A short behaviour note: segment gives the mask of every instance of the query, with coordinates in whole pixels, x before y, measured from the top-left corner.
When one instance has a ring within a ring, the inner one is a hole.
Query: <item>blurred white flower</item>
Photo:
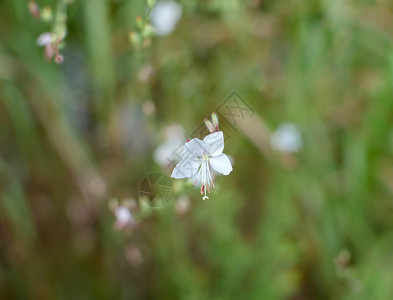
[[[207,190],[210,194],[210,186],[215,187],[212,176],[210,167],[217,172],[224,175],[229,175],[233,169],[229,158],[223,153],[224,145],[224,139],[222,130],[208,135],[202,140],[195,138],[185,143],[183,160],[178,163],[172,173],[171,177],[177,179],[190,178],[196,175],[195,185],[198,181],[202,183],[201,188],[201,194],[202,196],[204,193],[203,200],[210,198],[206,195]]]
[[[115,224],[114,225],[116,229],[121,230],[124,228],[129,227],[133,227],[137,224],[129,209],[123,206],[119,206],[115,209],[114,213],[116,218]]]
[[[89,178],[86,185],[89,192],[90,193],[96,197],[100,197],[104,195],[106,193],[107,187],[105,182],[102,178],[97,175],[96,175]]]
[[[44,46],[51,44],[53,39],[53,36],[51,32],[43,32],[37,39],[37,45],[41,47]]]
[[[65,30],[60,36],[62,37],[57,39],[55,34],[50,32],[45,32],[43,33],[38,37],[36,42],[38,46],[43,47],[44,47],[44,54],[45,58],[49,61],[54,57],[54,61],[58,64],[62,63],[64,61],[64,57],[60,53],[58,48],[61,41],[65,37],[66,33]]]
[[[175,124],[170,125],[165,128],[165,136],[167,140],[179,140],[179,139],[183,140],[184,136],[184,130],[182,126],[178,124],[175,123]]]
[[[139,80],[144,83],[150,80],[154,73],[154,69],[152,65],[150,64],[146,64],[138,71],[137,75]]]
[[[152,11],[151,16],[151,22],[154,28],[157,35],[166,35],[171,33],[174,29],[180,17],[182,12],[182,8],[177,2],[169,0],[159,1],[155,6]]]
[[[188,212],[191,206],[191,203],[189,197],[185,195],[181,195],[183,196],[180,196],[176,203],[175,208],[176,213],[179,215],[183,215]]]
[[[302,148],[303,144],[301,133],[296,125],[292,123],[284,123],[278,127],[271,137],[271,143],[272,147],[279,151],[293,153],[297,152]]]
[[[143,256],[142,252],[138,246],[133,244],[130,244],[126,246],[124,250],[126,258],[131,265],[138,265],[142,263],[143,261]]]
[[[153,115],[156,111],[156,107],[152,101],[148,101],[144,102],[142,106],[142,110],[145,115],[149,116]]]
[[[39,19],[41,16],[40,10],[38,4],[34,1],[29,1],[28,6],[28,8],[30,12],[34,18]]]
[[[158,147],[156,149],[153,154],[153,157],[156,163],[164,167],[169,165],[172,159],[173,154],[182,144],[184,140],[184,131],[182,127],[178,124],[172,124],[165,129],[165,135],[166,139],[164,143]]]

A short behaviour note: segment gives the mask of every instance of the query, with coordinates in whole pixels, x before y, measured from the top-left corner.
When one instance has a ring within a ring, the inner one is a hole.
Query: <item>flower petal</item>
[[[200,186],[199,187],[203,184],[202,179],[202,177],[205,171],[205,165],[201,160],[201,164],[200,168],[202,168],[196,172],[191,178],[190,176],[190,182],[196,186]]]
[[[200,169],[198,172],[191,177],[189,179],[191,183],[198,187],[199,187],[203,184],[205,184],[208,182],[203,182],[203,177],[207,170],[206,169],[207,165],[202,162]],[[213,167],[209,166],[209,171],[208,171],[213,182],[214,180],[216,175],[215,175],[216,173],[211,170],[211,168]]]
[[[53,36],[51,32],[43,32],[37,39],[37,45],[39,46],[43,46],[48,45],[52,43],[52,40]]]
[[[197,138],[195,138],[189,141],[190,142],[185,143],[184,151],[184,155],[183,159],[185,159],[191,157],[203,156],[205,148],[203,141]]]
[[[219,173],[223,174],[224,175],[228,175],[233,169],[231,163],[229,159],[226,155],[222,153],[223,154],[209,158],[209,162],[213,169]]]
[[[208,155],[212,156],[216,156],[221,154],[224,148],[224,139],[222,130],[208,135],[204,138],[203,142]]]
[[[190,157],[192,158],[186,158],[177,164],[173,171],[171,175],[172,178],[180,179],[185,178],[189,178],[196,174],[202,161],[194,157]]]

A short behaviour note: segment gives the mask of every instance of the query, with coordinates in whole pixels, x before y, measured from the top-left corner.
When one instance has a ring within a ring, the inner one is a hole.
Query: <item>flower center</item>
[[[202,163],[200,168],[198,172],[197,179],[197,181],[200,175],[202,183],[201,188],[201,195],[203,195],[204,193],[203,200],[210,198],[207,195],[207,190],[210,194],[210,185],[212,185],[215,189],[215,186],[211,175],[209,161],[210,156],[205,153],[204,153],[202,157],[199,157],[202,159]]]

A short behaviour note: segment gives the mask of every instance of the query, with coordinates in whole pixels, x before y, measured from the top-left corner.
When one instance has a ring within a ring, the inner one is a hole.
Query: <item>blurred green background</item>
[[[62,64],[45,61],[43,48],[37,46],[36,40],[41,33],[53,30],[53,24],[34,18],[29,11],[27,0],[0,1],[0,299],[393,299],[393,180],[393,2],[386,0],[338,0],[304,1],[232,0],[178,1],[182,14],[172,33],[139,38],[149,24],[150,9],[143,0],[75,0],[66,10],[68,32],[61,53],[65,58]],[[233,157],[234,171],[228,176],[218,177],[209,200],[202,201],[197,188],[175,180],[175,196],[163,208],[151,209],[139,200],[138,185],[143,176],[152,172],[172,173],[171,167],[158,164],[153,158],[155,150],[165,142],[165,127],[180,123],[187,138],[234,90],[256,111],[252,118],[231,135],[223,152]],[[301,137],[301,148],[289,153],[271,146],[270,135],[287,121],[295,125]],[[139,226],[129,231],[114,228],[113,197],[128,204]],[[54,14],[63,2],[36,0],[41,10],[48,5]]]

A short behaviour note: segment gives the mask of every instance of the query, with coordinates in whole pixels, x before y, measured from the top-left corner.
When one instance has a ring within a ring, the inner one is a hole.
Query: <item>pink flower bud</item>
[[[40,11],[38,6],[36,2],[34,1],[29,1],[28,6],[28,8],[30,12],[34,18],[39,19],[40,17]]]
[[[219,130],[219,123],[217,115],[215,112],[212,112],[211,117],[212,115],[212,122],[216,132],[217,131]]]
[[[204,119],[205,124],[209,131],[211,133],[215,132],[215,130],[212,123],[208,120],[206,119]]]
[[[55,62],[58,64],[61,64],[64,60],[64,59],[63,55],[59,54],[56,54],[55,58]]]
[[[52,59],[54,54],[54,50],[51,44],[47,44],[46,46],[45,44],[44,56],[47,61],[53,60]]]

